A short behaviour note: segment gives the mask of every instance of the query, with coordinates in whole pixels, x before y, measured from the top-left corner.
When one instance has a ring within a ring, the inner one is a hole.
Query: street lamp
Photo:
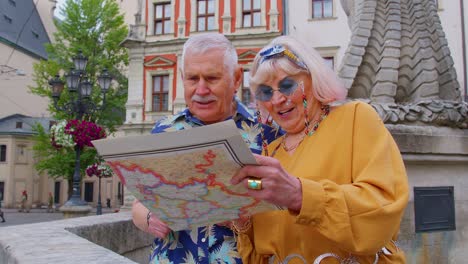
[[[102,103],[99,107],[90,98],[93,88],[93,84],[87,75],[85,70],[88,60],[81,51],[73,58],[74,68],[65,75],[67,87],[70,97],[69,101],[61,105],[57,104],[64,88],[65,83],[60,78],[58,74],[48,82],[51,87],[54,106],[57,110],[67,113],[68,115],[75,116],[75,120],[81,120],[85,114],[90,114],[103,109],[105,105],[106,95],[112,80],[111,76],[105,68],[98,78],[98,82],[103,96]],[[64,205],[64,212],[73,212],[86,214],[84,207],[89,208],[88,204],[81,199],[81,189],[80,184],[81,180],[80,169],[80,162],[81,148],[75,144],[75,166],[72,181],[72,196]]]

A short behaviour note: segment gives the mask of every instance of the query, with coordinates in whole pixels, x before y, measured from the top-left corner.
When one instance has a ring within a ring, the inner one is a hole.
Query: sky
[[[59,10],[64,7],[64,4],[66,0],[56,0],[57,2],[57,8],[55,10],[54,15],[59,18],[62,19],[64,18],[60,15],[60,14]]]

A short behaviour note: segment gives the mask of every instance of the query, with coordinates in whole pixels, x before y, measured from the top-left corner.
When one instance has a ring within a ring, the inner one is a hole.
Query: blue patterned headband
[[[301,60],[299,58],[296,54],[291,51],[280,45],[276,45],[274,46],[266,49],[260,52],[261,59],[259,64],[261,64],[265,61],[274,58],[285,56],[291,61],[295,63],[299,67],[308,71],[308,69],[305,63]]]

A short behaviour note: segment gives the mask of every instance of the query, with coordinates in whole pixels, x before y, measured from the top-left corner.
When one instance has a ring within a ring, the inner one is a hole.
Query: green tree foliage
[[[88,59],[86,70],[87,75],[93,84],[93,91],[91,97],[92,102],[97,105],[101,105],[103,99],[97,78],[104,68],[108,69],[114,80],[106,96],[106,107],[101,111],[96,111],[90,114],[85,114],[83,119],[96,123],[105,128],[109,134],[115,131],[116,126],[122,124],[124,120],[125,106],[128,82],[126,77],[122,73],[128,64],[128,54],[126,49],[119,44],[126,38],[128,31],[116,0],[67,0],[65,6],[61,11],[61,15],[65,18],[61,21],[55,20],[57,30],[51,44],[46,44],[46,50],[48,54],[48,60],[43,60],[35,64],[33,77],[36,85],[30,87],[31,93],[50,98],[49,111],[56,120],[69,120],[75,118],[74,114],[56,110],[51,94],[49,80],[60,74],[62,81],[66,81],[64,75],[74,66],[72,58],[77,55],[80,50]],[[36,169],[40,172],[45,172],[52,177],[65,177],[71,181],[75,165],[75,151],[70,148],[56,149],[51,145],[48,133],[43,127],[36,126],[37,137],[37,143],[34,149],[37,158]],[[81,175],[84,175],[84,169],[95,161],[96,152],[94,148],[84,148],[81,155]],[[69,102],[71,96],[76,96],[67,91],[66,85],[57,104],[62,106]]]
[[[58,31],[54,34],[54,40],[52,44],[47,44],[46,48],[49,58],[34,65],[34,74],[35,86],[29,88],[32,93],[50,98],[49,111],[58,119],[74,119],[73,115],[58,111],[54,107],[48,82],[57,74],[63,75],[73,67],[73,57],[81,50],[88,59],[86,70],[89,78],[94,84],[92,96],[93,102],[99,105],[103,99],[97,82],[97,78],[104,68],[108,69],[115,81],[106,96],[106,108],[102,111],[97,111],[90,115],[85,115],[84,119],[95,122],[105,127],[111,132],[115,131],[115,126],[123,123],[128,82],[126,77],[122,73],[128,64],[128,54],[126,48],[119,45],[126,37],[128,32],[124,19],[115,0],[68,0],[61,13],[65,17],[63,21],[54,21]],[[58,104],[62,105],[69,101],[70,95],[65,87]]]

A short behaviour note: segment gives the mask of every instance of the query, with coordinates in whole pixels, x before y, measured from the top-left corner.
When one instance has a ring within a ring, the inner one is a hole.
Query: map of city
[[[230,180],[244,164],[256,164],[255,159],[239,132],[234,122],[231,120],[215,124],[179,131],[156,134],[104,139],[93,141],[95,147],[121,181],[134,196],[174,231],[192,229],[196,227],[223,222],[270,210],[278,210],[276,206],[253,198],[247,195],[247,190],[242,184],[234,185],[230,184]]]
[[[242,186],[233,186],[228,182],[241,166],[230,158],[224,144],[178,152],[170,154],[141,158],[117,160],[107,162],[133,195],[173,230],[185,230],[204,225],[222,222],[268,210],[276,209],[274,206],[254,199],[246,195],[246,189]]]

